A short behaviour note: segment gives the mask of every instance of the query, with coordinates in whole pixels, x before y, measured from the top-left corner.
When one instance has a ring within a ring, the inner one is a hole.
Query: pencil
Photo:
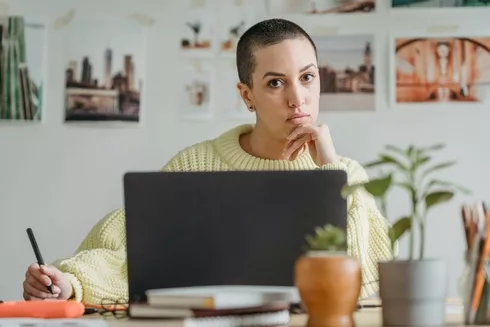
[[[470,211],[466,204],[465,203],[462,207],[462,217],[465,235],[465,237],[467,245],[467,251],[471,250],[472,240],[470,229],[471,229],[471,216]]]
[[[475,323],[475,317],[481,302],[482,294],[484,286],[486,279],[486,272],[485,267],[486,261],[490,255],[490,212],[483,216],[483,208],[480,203],[479,210],[479,218],[483,220],[484,219],[485,224],[485,228],[483,246],[479,255],[475,280],[475,283],[473,289],[473,295],[471,305],[470,321],[468,322],[471,324]]]
[[[39,249],[38,245],[32,230],[31,228],[27,228],[26,233],[27,231],[28,236],[39,266],[45,265],[44,260]],[[53,294],[53,288],[51,283],[49,286],[47,286],[48,289],[51,294]]]

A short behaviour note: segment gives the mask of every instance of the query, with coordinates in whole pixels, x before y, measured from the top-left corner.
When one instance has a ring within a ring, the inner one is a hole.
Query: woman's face
[[[283,41],[280,43],[255,50],[255,58],[256,66],[252,76],[253,86],[251,90],[246,86],[239,83],[239,87],[242,96],[248,105],[253,105],[256,111],[257,119],[257,126],[265,127],[275,138],[280,139],[286,138],[296,126],[303,124],[315,123],[318,115],[319,106],[320,84],[316,57],[314,49],[307,39],[300,38]]]

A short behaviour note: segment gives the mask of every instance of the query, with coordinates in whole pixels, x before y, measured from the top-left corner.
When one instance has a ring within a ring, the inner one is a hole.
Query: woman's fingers
[[[297,155],[298,155],[300,150],[301,150],[305,143],[309,142],[311,139],[311,135],[307,134],[306,134],[297,139],[291,141],[286,148],[284,153],[285,157],[286,158],[290,160],[294,160]],[[295,155],[293,158],[293,154]]]
[[[23,295],[24,300],[29,301],[41,301],[46,300],[42,298],[38,298],[29,294],[24,290]]]
[[[306,134],[310,134],[312,140],[316,139],[316,135],[318,131],[316,126],[309,124],[305,124],[307,125],[300,125],[293,130],[287,138],[287,139],[292,140],[299,138],[301,135]]]
[[[36,263],[34,263],[29,266],[26,272],[26,279],[30,276],[36,279],[41,283],[47,286],[51,285],[51,280],[47,275],[43,273],[40,266]]]
[[[56,298],[60,292],[59,287],[53,285],[53,294],[50,293],[47,287],[51,282],[47,276],[37,273],[32,273],[28,269],[26,276],[23,286],[24,286],[24,292],[28,295],[32,297],[44,299],[45,298]]]
[[[51,298],[55,298],[57,297],[59,293],[51,294],[50,294],[45,285],[42,284],[34,278],[32,276],[31,278],[27,278],[24,282],[23,289],[24,287],[24,292],[28,297],[33,298],[44,299]]]
[[[301,151],[305,146],[305,144],[302,145],[302,146],[297,149],[297,150],[293,152],[289,158],[289,160],[294,161],[300,153]]]

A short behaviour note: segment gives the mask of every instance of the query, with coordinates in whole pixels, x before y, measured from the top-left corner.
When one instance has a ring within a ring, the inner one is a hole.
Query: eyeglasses
[[[103,299],[100,305],[86,305],[86,314],[97,313],[104,317],[108,317],[111,316],[117,319],[122,319],[128,317],[128,304],[126,299],[119,299],[115,300],[111,299]]]

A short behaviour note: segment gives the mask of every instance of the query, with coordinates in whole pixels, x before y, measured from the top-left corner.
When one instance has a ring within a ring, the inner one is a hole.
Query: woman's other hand
[[[284,156],[288,160],[294,160],[305,146],[308,146],[310,154],[316,165],[321,166],[330,163],[334,163],[338,162],[338,158],[333,143],[328,126],[324,124],[317,126],[310,124],[303,125],[300,125],[292,131],[292,132],[288,137],[289,142],[285,150]]]

